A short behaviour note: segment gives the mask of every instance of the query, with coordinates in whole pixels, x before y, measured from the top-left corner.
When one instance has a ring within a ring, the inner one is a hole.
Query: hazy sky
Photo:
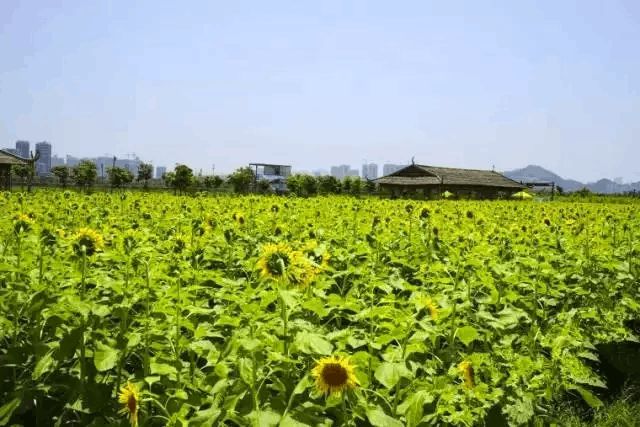
[[[640,181],[640,1],[512,1],[251,1],[33,1],[1,0],[0,5],[0,147],[13,146],[16,139],[51,141],[54,153],[84,156],[136,153],[144,160],[171,167],[178,161],[206,171],[227,172],[253,161],[292,164],[295,170],[329,169],[330,165],[346,163],[359,168],[363,161],[405,163],[414,155],[417,162],[434,165],[508,170],[536,163],[567,177],[588,181],[603,177]]]

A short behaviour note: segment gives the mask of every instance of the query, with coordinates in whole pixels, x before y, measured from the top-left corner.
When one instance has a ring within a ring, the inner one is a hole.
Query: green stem
[[[18,233],[17,238],[17,269],[19,270],[21,267],[21,252],[22,240],[20,234],[21,233]]]
[[[41,242],[40,246],[39,267],[39,280],[38,282],[39,290],[42,289],[43,272],[44,268],[44,246]]]
[[[175,313],[176,320],[175,343],[176,360],[177,378],[177,388],[181,390],[181,377],[180,373],[181,371],[180,348],[180,327],[181,305],[181,280],[182,279],[178,278],[176,283],[177,287],[177,292],[176,315]]]
[[[80,371],[81,389],[84,394],[86,379],[86,363],[85,359],[86,355],[85,340],[85,335],[86,321],[83,314],[81,321],[81,328],[80,351]],[[82,249],[81,276],[81,299],[83,303],[85,302],[86,286],[86,250],[83,245]]]
[[[123,316],[121,320],[120,329],[120,338],[121,342],[124,342],[127,328],[128,318],[127,295],[127,290],[129,286],[129,277],[130,255],[127,260],[125,274],[125,278],[123,290],[123,297],[122,302]],[[116,380],[116,392],[120,387],[120,382],[122,371],[122,367],[124,360],[126,356],[126,343],[124,348],[119,360],[118,364]]]
[[[146,310],[145,328],[144,329],[145,351],[144,368],[145,376],[150,376],[150,369],[149,362],[150,358],[149,353],[149,333],[150,311],[150,280],[149,263],[147,260],[145,263],[145,274],[146,296],[145,306]]]
[[[415,325],[415,319],[413,319],[411,326],[404,339],[402,344],[402,363],[405,363],[407,344],[411,334]],[[396,416],[399,399],[400,385],[400,381],[398,381],[395,386],[393,405],[393,411],[392,415]]]
[[[289,354],[288,345],[288,320],[287,307],[284,299],[281,295],[280,299],[281,305],[281,317],[283,321],[283,334],[284,354],[287,358]]]

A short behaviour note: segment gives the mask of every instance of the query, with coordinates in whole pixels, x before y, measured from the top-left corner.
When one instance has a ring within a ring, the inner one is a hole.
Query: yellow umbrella
[[[512,195],[512,197],[517,199],[524,200],[528,200],[533,198],[534,197],[530,194],[524,191],[520,191]]]

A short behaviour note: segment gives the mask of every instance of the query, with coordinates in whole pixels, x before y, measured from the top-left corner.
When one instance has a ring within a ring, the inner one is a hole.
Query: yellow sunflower
[[[283,243],[276,244],[267,244],[263,246],[261,255],[258,261],[257,266],[262,276],[266,278],[279,279],[286,279],[293,264],[295,254],[289,246]]]
[[[240,212],[235,212],[232,217],[239,225],[243,225],[245,223],[245,219],[243,214]]]
[[[473,367],[470,361],[464,360],[457,366],[462,376],[466,387],[471,388],[475,387],[475,376]]]
[[[302,287],[305,287],[311,284],[316,278],[318,271],[314,264],[309,259],[305,257],[299,252],[294,251],[292,258],[292,268],[290,269],[289,280],[291,282]]]
[[[319,245],[316,240],[310,240],[302,247],[302,251],[307,258],[313,263],[318,273],[327,269],[330,257],[329,253],[324,245]]]
[[[118,399],[119,403],[123,404],[123,408],[119,412],[122,414],[128,414],[131,426],[136,427],[138,424],[138,417],[140,397],[140,393],[136,385],[129,382],[127,384],[121,387]]]
[[[317,390],[325,394],[340,393],[353,389],[358,385],[357,379],[355,375],[355,366],[351,364],[347,357],[335,356],[331,356],[320,359],[312,370],[312,374],[315,379]]]
[[[104,244],[103,237],[96,231],[89,228],[80,228],[77,232],[74,238],[73,248],[75,253],[80,256],[83,252],[88,256],[92,255],[103,248]]]
[[[15,217],[14,224],[14,231],[16,234],[24,232],[28,232],[32,227],[34,223],[32,218],[25,214],[20,214]]]
[[[420,303],[421,308],[426,308],[432,320],[437,320],[439,316],[439,310],[437,304],[429,297],[425,297],[421,298]]]

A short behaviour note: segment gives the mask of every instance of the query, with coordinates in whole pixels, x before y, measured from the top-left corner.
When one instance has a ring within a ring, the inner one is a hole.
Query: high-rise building
[[[58,155],[53,155],[51,158],[51,168],[53,168],[57,166],[63,166],[65,165],[65,161],[64,158],[60,157],[56,156]]]
[[[36,173],[41,176],[49,173],[51,168],[51,164],[52,148],[51,144],[47,142],[41,142],[35,144],[36,153],[39,153],[39,158],[36,164]]]
[[[30,143],[27,141],[24,141],[20,140],[15,143],[17,155],[24,158],[28,158],[30,156],[29,152],[30,148]]]
[[[386,176],[391,174],[405,167],[406,167],[406,165],[388,164],[384,164],[383,167],[383,176]]]
[[[166,169],[168,169],[164,166],[158,166],[157,168],[156,166],[155,178],[160,179],[161,179],[164,174],[166,173]]]
[[[104,155],[106,156],[101,156],[96,158],[92,158],[91,161],[96,164],[96,168],[98,177],[103,178],[107,177],[107,169],[114,167],[115,160],[113,156],[108,156]]]
[[[66,155],[66,165],[69,167],[73,167],[79,164],[82,159],[80,158],[69,155]]]
[[[138,171],[138,167],[141,162],[141,160],[137,157],[132,158],[134,159],[117,159],[116,162],[116,166],[130,171],[134,176],[137,176]]]
[[[363,164],[362,167],[362,175],[361,175],[363,179],[370,179],[368,180],[376,179],[378,176],[378,165],[374,163],[371,163],[367,164]]]
[[[359,176],[359,173],[357,169],[351,169],[350,165],[341,165],[339,166],[333,166],[332,165],[330,175],[340,180],[341,180],[348,176]]]

